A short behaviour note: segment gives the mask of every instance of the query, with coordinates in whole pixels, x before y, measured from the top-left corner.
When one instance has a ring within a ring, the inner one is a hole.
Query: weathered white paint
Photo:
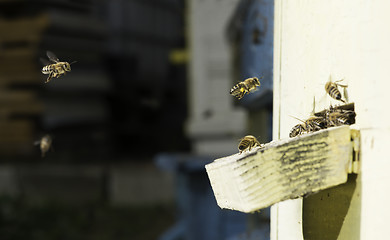
[[[275,0],[275,7],[274,118],[274,139],[285,137],[296,122],[290,115],[301,118],[306,118],[312,109],[313,98],[316,97],[316,111],[328,106],[330,102],[336,103],[324,94],[324,85],[331,74],[334,81],[344,78],[348,86],[349,101],[355,102],[356,120],[356,127],[361,129],[362,144],[361,167],[362,194],[361,221],[360,238],[365,239],[384,239],[390,236],[388,221],[390,217],[390,206],[388,202],[390,198],[390,173],[390,161],[387,150],[389,146],[390,126],[390,114],[386,106],[390,101],[390,38],[390,1],[382,0],[340,1],[336,0],[322,1],[299,0],[295,1]],[[301,208],[303,203],[299,200],[274,205],[271,212],[271,239],[302,239]]]
[[[349,126],[342,126],[304,135],[294,138],[289,138],[265,144],[261,147],[217,159],[211,163],[205,166],[218,205],[222,208],[231,209],[250,213],[268,207],[278,202],[290,199],[295,199],[306,194],[315,192],[347,182],[349,164],[352,160],[352,133]],[[301,161],[295,160],[298,154]]]

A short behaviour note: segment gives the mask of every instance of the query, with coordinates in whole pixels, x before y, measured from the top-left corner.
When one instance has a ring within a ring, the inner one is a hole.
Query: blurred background
[[[160,239],[165,240],[188,239],[269,239],[269,209],[249,215],[217,207],[204,165],[218,158],[236,153],[239,139],[248,134],[258,137],[260,142],[270,142],[272,128],[273,0],[93,0],[0,0],[0,235],[2,239]],[[46,58],[46,50],[53,51],[61,61],[72,62],[72,71],[45,84],[47,76],[41,73],[42,65],[39,59]],[[262,77],[260,89],[239,101],[229,94],[230,88],[238,82],[254,76]],[[42,158],[38,142],[46,133],[52,137],[52,147]]]

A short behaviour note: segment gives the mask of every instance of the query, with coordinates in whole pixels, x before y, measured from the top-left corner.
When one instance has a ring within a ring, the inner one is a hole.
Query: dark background
[[[188,74],[189,48],[186,25],[189,1],[178,0],[0,0],[0,239],[159,239],[163,240],[186,239],[269,239],[269,209],[250,215],[228,210],[221,210],[217,205],[203,164],[213,161],[217,156],[198,156],[191,148],[191,142],[185,131],[190,95]],[[250,130],[255,135],[270,140],[272,125],[272,79],[273,1],[243,0],[237,2],[236,10],[226,25],[226,42],[231,46],[233,54],[232,72],[234,81],[262,74],[266,76],[259,91],[246,97],[241,101],[232,100],[232,108],[245,107],[248,111]],[[41,73],[42,65],[39,59],[46,58],[46,50],[53,51],[61,61],[73,62],[72,71],[45,84],[46,76]],[[47,134],[53,138],[52,147],[42,158],[39,146],[33,144]]]
[[[173,199],[173,177],[154,168],[153,157],[159,152],[188,152],[190,148],[183,130],[183,123],[186,117],[186,62],[170,61],[171,51],[185,49],[184,30],[184,1],[178,0],[151,1],[61,0],[42,1],[38,0],[0,1],[0,179],[1,183],[0,216],[0,235],[2,239],[155,239],[175,223],[175,209]],[[72,71],[44,85],[47,76],[41,73],[42,65],[38,59],[46,57],[46,50],[53,51],[61,61],[73,62]],[[53,137],[52,149],[42,159],[39,147],[33,143],[48,133]]]
[[[182,127],[186,114],[185,64],[174,64],[168,57],[174,49],[184,48],[184,1],[73,1],[67,0],[45,1],[29,1],[1,1],[1,57],[0,61],[1,89],[5,94],[2,118],[10,136],[3,136],[9,146],[2,145],[4,154],[32,157],[35,150],[28,143],[49,132],[55,139],[55,150],[50,157],[59,157],[66,152],[66,161],[72,160],[78,163],[89,161],[117,161],[121,156],[132,155],[151,155],[162,150],[188,150],[188,143],[183,135]],[[60,60],[69,62],[76,61],[70,74],[56,79],[47,84],[43,84],[46,77],[40,73],[42,66],[39,61],[40,57],[46,58],[46,50],[54,52]],[[12,123],[16,126],[6,125]]]

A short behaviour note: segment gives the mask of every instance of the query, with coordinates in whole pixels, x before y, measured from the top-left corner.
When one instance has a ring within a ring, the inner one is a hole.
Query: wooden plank
[[[298,198],[314,192],[344,183],[347,179],[348,170],[353,154],[353,145],[351,141],[351,131],[348,125],[332,128],[290,139],[286,139],[269,143],[262,148],[257,148],[253,151],[241,154],[236,154],[216,160],[205,166],[218,204],[222,208],[232,209],[244,212],[252,212],[267,207],[284,200]]]

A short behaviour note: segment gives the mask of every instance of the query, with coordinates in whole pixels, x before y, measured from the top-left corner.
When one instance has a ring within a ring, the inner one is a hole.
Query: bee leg
[[[240,98],[238,99],[242,99],[245,95],[246,94],[249,92],[245,89],[242,89],[240,92]]]
[[[51,82],[50,81],[53,77],[54,73],[52,72],[50,72],[48,77],[45,83]]]

